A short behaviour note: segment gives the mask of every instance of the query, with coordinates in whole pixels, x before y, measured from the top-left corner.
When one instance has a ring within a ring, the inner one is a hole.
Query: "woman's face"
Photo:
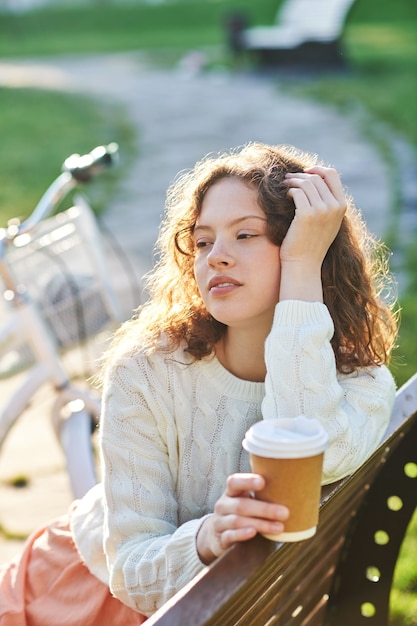
[[[265,324],[265,328],[270,328],[275,306],[279,298],[280,271],[279,248],[268,239],[266,215],[258,204],[256,191],[238,178],[224,178],[212,185],[207,192],[203,200],[200,214],[197,220],[194,232],[195,254],[194,271],[198,287],[207,310],[218,321],[230,327],[249,328],[255,324]]]

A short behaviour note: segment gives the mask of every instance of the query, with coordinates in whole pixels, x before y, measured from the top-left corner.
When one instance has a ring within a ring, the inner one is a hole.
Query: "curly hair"
[[[156,248],[159,260],[147,278],[146,285],[149,299],[116,334],[107,358],[112,356],[122,345],[131,350],[139,346],[151,351],[157,348],[172,350],[185,341],[186,350],[195,360],[213,354],[215,344],[226,331],[227,327],[214,319],[207,311],[200,296],[194,275],[194,250],[193,231],[206,192],[216,181],[228,177],[237,177],[257,191],[258,204],[266,214],[268,238],[275,244],[280,246],[294,217],[295,209],[293,200],[287,196],[288,188],[284,181],[286,172],[300,172],[319,163],[317,156],[302,152],[291,146],[271,146],[255,142],[217,155],[209,155],[197,163],[193,169],[180,173],[167,192],[165,219],[161,226]],[[353,372],[357,367],[387,363],[393,349],[397,333],[397,319],[385,246],[369,233],[352,199],[348,196],[346,213],[339,231],[328,251],[322,265],[323,299],[335,324],[332,345],[338,371],[346,373]]]

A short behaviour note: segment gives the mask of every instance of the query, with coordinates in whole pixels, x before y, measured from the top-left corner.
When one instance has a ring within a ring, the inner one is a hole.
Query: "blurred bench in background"
[[[348,13],[355,0],[284,0],[278,11],[275,24],[270,26],[259,26],[244,29],[241,37],[242,49],[254,55],[259,65],[264,66],[272,66],[293,64],[329,66],[343,66],[345,62],[341,45],[342,34]]]
[[[248,542],[237,544],[205,570],[146,622],[149,626],[387,626],[391,585],[398,554],[408,525],[417,505],[417,374],[397,392],[391,420],[383,441],[369,460],[352,475],[323,489],[318,530],[314,537],[303,542],[282,544],[269,541],[259,536]]]

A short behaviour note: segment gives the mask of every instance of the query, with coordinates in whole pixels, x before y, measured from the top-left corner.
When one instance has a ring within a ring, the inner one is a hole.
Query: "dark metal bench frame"
[[[258,536],[251,541],[235,545],[204,571],[146,622],[151,626],[361,626],[386,626],[388,622],[389,598],[395,565],[408,524],[417,506],[417,480],[409,470],[417,465],[417,374],[398,391],[389,427],[382,443],[369,460],[351,476],[323,489],[318,532],[312,539],[294,544],[275,543]]]

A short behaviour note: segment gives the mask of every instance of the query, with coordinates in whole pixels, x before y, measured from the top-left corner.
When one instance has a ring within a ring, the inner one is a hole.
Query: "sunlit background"
[[[211,79],[216,87],[240,78],[266,81],[276,93],[331,109],[349,121],[374,149],[387,167],[390,198],[389,217],[382,236],[394,253],[394,269],[401,275],[399,299],[402,310],[402,323],[398,348],[391,366],[398,384],[403,384],[417,369],[417,182],[417,2],[413,0],[355,0],[343,25],[339,65],[279,62],[273,67],[262,67],[254,54],[233,50],[230,45],[231,17],[241,16],[246,26],[273,25],[283,0],[28,0],[0,0],[0,226],[5,226],[11,217],[28,215],[47,186],[55,178],[64,159],[73,152],[84,152],[99,144],[116,141],[120,144],[122,168],[91,189],[97,213],[105,213],[112,199],[122,197],[129,170],[137,160],[148,158],[143,143],[144,131],[115,98],[101,98],[72,88],[65,80],[65,64],[86,59],[86,67],[94,79],[94,59],[110,55],[125,56],[145,73],[157,68],[177,77],[176,86],[165,93],[161,84],[157,92],[169,102],[187,81]],[[417,624],[417,532],[415,522],[407,537],[393,595],[392,624],[398,626]],[[212,146],[202,140],[196,148],[202,157]],[[170,142],[161,128],[161,142]],[[346,146],[340,140],[340,152]],[[151,177],[143,183],[152,185]],[[115,79],[109,74],[109,85]]]

